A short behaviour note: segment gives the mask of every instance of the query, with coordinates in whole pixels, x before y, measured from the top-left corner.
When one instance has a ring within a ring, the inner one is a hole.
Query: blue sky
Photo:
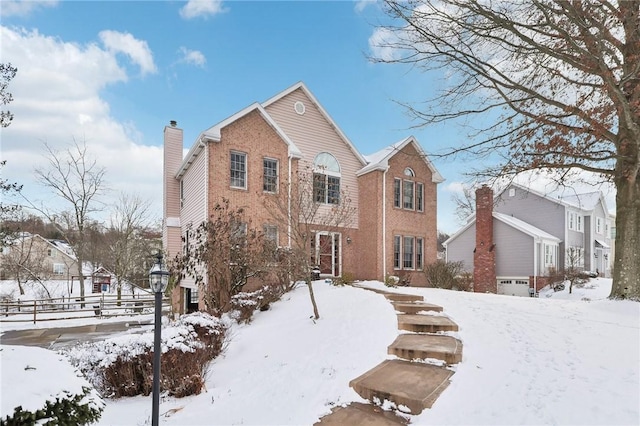
[[[23,192],[31,199],[50,204],[56,201],[33,181],[33,168],[43,163],[43,141],[55,148],[63,148],[73,142],[85,140],[90,152],[105,167],[110,190],[105,199],[114,198],[119,191],[135,192],[150,200],[153,208],[161,217],[161,148],[163,127],[174,119],[184,131],[186,149],[200,132],[254,102],[261,102],[302,80],[362,154],[370,154],[410,135],[416,136],[427,153],[437,153],[463,139],[465,134],[451,124],[411,130],[413,124],[396,101],[417,101],[431,97],[441,84],[440,76],[397,65],[374,64],[366,57],[376,53],[369,45],[378,24],[386,20],[379,3],[355,1],[220,2],[216,1],[105,1],[15,2],[1,1],[0,62],[11,62],[19,72],[8,88],[16,100],[7,107],[16,115],[11,126],[2,130],[2,158],[8,162],[2,171],[4,178],[24,184]],[[467,164],[433,158],[434,163],[446,180],[438,190],[438,228],[451,234],[459,227],[451,197],[460,187]]]

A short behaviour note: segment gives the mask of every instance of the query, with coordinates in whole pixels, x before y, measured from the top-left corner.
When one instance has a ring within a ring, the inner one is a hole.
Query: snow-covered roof
[[[562,195],[561,198],[565,203],[572,205],[577,208],[584,210],[593,210],[601,200],[601,196],[602,194],[598,191],[580,194],[566,195]]]
[[[425,162],[432,173],[432,182],[436,183],[440,183],[445,180],[435,167],[414,136],[409,136],[379,151],[364,157],[368,164],[357,172],[357,176],[361,176],[374,170],[386,170],[388,167],[388,162],[394,155],[402,150],[406,146],[411,143],[418,152],[420,156]]]

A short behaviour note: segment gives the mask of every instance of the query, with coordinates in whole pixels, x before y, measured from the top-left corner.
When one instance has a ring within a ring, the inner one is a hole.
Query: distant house
[[[476,191],[476,213],[469,218],[467,223],[445,242],[447,261],[462,261],[465,270],[474,272],[474,284],[476,291],[485,291],[525,296],[536,293],[547,284],[550,273],[572,267],[597,273],[603,276],[610,276],[614,235],[613,218],[608,212],[603,195],[599,192],[563,196],[555,198],[517,184],[512,183],[494,198],[492,190],[485,186]]]
[[[171,257],[183,250],[182,242],[188,225],[197,226],[209,218],[215,205],[225,197],[233,208],[243,206],[254,226],[262,227],[267,235],[283,248],[289,244],[286,224],[275,223],[264,207],[265,200],[273,196],[291,197],[288,184],[301,172],[313,170],[313,201],[326,211],[341,203],[339,194],[345,190],[357,214],[350,224],[330,228],[316,226],[310,249],[311,261],[319,265],[322,277],[337,277],[346,272],[358,279],[383,279],[388,275],[406,275],[414,285],[426,285],[426,280],[422,272],[423,266],[436,260],[436,186],[443,180],[415,138],[409,137],[370,156],[362,156],[303,82],[299,82],[262,103],[254,103],[200,133],[184,158],[183,155],[183,131],[173,122],[164,129],[164,193],[163,248]],[[199,302],[195,281],[184,278],[173,294],[176,311],[183,312],[194,309]]]
[[[17,274],[24,276],[30,274],[37,274],[41,279],[54,280],[69,280],[73,276],[78,274],[78,265],[71,249],[66,243],[58,240],[48,240],[37,234],[22,233],[11,241],[9,245],[3,248],[0,258],[2,265],[2,276],[8,279],[15,279]]]

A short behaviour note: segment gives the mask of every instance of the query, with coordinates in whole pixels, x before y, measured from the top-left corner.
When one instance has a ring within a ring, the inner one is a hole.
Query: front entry
[[[184,313],[186,314],[196,312],[199,310],[199,298],[197,289],[193,288],[184,288],[185,291],[184,296]]]
[[[340,252],[341,235],[337,233],[317,232],[315,240],[315,254],[321,275],[340,276],[341,270],[341,250]]]

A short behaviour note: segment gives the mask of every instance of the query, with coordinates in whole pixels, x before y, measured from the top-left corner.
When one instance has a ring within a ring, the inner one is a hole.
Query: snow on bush
[[[154,333],[148,332],[143,334],[132,334],[114,337],[100,342],[85,343],[62,351],[73,365],[77,367],[98,390],[108,397],[132,396],[141,394],[148,395],[152,389]],[[168,391],[171,395],[182,396],[200,392],[209,361],[217,356],[222,350],[228,326],[228,322],[201,312],[181,316],[178,320],[163,326],[161,344],[162,357],[161,364],[161,389]]]

